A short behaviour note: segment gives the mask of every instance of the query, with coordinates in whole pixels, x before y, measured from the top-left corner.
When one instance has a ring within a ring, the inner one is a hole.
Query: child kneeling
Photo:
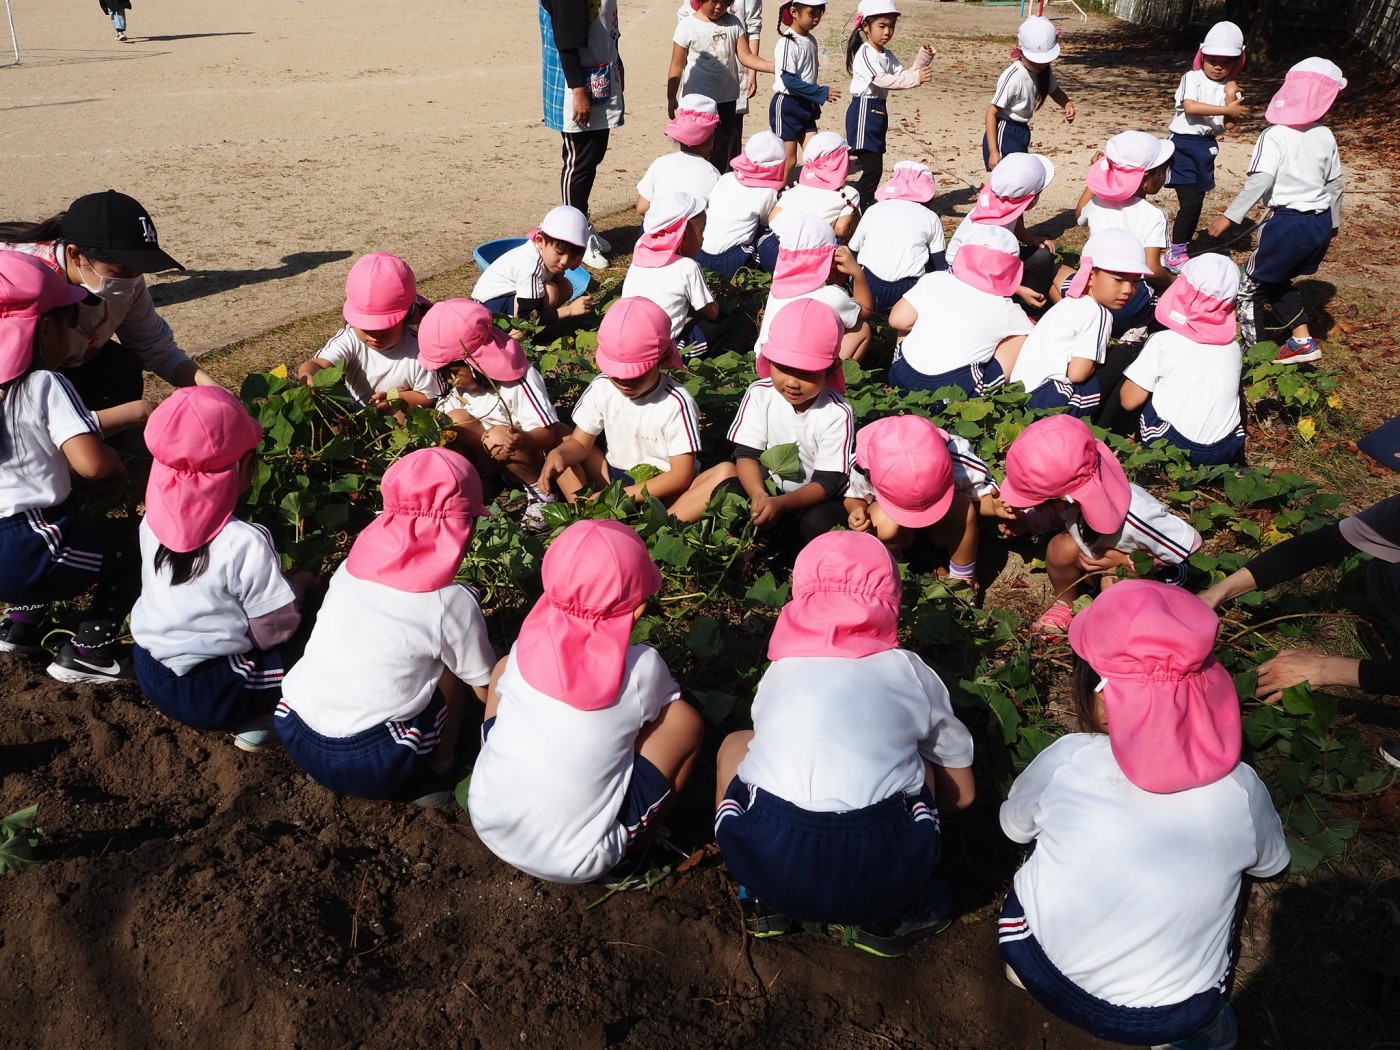
[[[952,900],[934,873],[940,850],[939,810],[961,810],[973,801],[973,739],[954,714],[946,686],[915,653],[898,648],[897,633],[901,586],[894,558],[874,537],[842,532],[819,537],[798,556],[792,578],[792,599],[781,612],[769,644],[770,663],[753,703],[754,729],[729,735],[718,752],[715,833],[728,869],[738,882],[747,929],[760,937],[788,932],[800,921],[844,924],[854,945],[883,957],[902,954],[915,940],[946,927]]]

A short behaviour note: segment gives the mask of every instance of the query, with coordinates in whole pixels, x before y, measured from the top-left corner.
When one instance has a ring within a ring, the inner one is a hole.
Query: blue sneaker
[[[1213,1022],[1191,1035],[1179,1040],[1154,1046],[1151,1050],[1235,1050],[1238,1038],[1238,1026],[1232,1009],[1227,1001]]]

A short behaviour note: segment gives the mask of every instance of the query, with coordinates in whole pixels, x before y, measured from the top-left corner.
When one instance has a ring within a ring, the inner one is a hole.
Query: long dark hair
[[[1033,75],[1036,92],[1036,110],[1042,107],[1048,95],[1050,88],[1050,80],[1052,71],[1051,64],[1047,63]]]
[[[37,222],[13,221],[0,223],[0,243],[28,244],[33,243],[48,243],[62,240],[62,224],[66,215],[65,211],[47,219]],[[110,261],[110,257],[104,250],[81,245],[76,245],[85,257],[98,261]]]
[[[1081,656],[1077,652],[1072,654],[1071,683],[1072,699],[1079,731],[1086,733],[1104,733],[1105,729],[1099,722],[1094,695],[1102,676]]]
[[[199,577],[207,569],[209,560],[209,544],[205,543],[191,552],[176,552],[161,544],[158,548],[154,563],[157,573],[168,567],[171,573],[171,585],[176,586],[187,583]]]
[[[848,39],[846,54],[846,68],[848,73],[853,73],[853,62],[863,43],[863,35],[860,28],[856,27],[852,31]]]

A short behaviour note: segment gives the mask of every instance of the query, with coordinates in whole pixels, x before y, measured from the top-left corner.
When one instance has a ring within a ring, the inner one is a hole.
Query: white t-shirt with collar
[[[760,379],[749,387],[740,405],[727,436],[733,443],[761,450],[796,442],[802,475],[796,479],[773,478],[782,492],[793,492],[811,482],[815,471],[847,472],[854,440],[854,415],[849,405],[841,395],[827,386],[803,412],[799,412],[773,388],[771,379]]]
[[[680,340],[692,313],[697,313],[715,300],[705,279],[703,269],[693,258],[681,257],[668,265],[659,267],[643,267],[634,263],[629,267],[621,292],[622,297],[644,297],[664,310],[672,322],[671,334],[673,339]]]
[[[64,443],[85,433],[102,437],[99,423],[64,376],[38,369],[12,385],[0,407],[4,429],[5,455],[0,461],[0,519],[28,511],[53,508],[66,501],[71,493],[71,467],[61,450]]]
[[[1021,307],[1009,299],[976,289],[953,276],[951,272],[941,271],[925,275],[903,297],[919,313],[914,326],[902,343],[902,356],[911,368],[924,375],[941,375],[972,364],[984,364],[991,360],[998,345],[1006,338],[1030,333],[1033,327]]]
[[[1214,81],[1201,70],[1190,70],[1182,76],[1175,95],[1176,112],[1168,130],[1174,134],[1216,137],[1224,131],[1224,116],[1219,114],[1211,115],[1194,115],[1186,113],[1183,106],[1184,101],[1192,101],[1211,106],[1224,106],[1227,101],[1225,95],[1226,81]]]
[[[999,76],[992,103],[998,107],[1000,117],[1023,124],[1029,123],[1035,114],[1037,106],[1037,94],[1034,76],[1017,60],[1007,67]],[[1052,95],[1059,87],[1053,71],[1049,75],[1046,96]]]
[[[521,300],[539,300],[545,297],[545,288],[550,279],[537,246],[532,240],[527,239],[524,243],[505,252],[492,261],[478,279],[470,294],[472,299],[483,304],[505,295]]]
[[[638,733],[681,696],[679,688],[659,654],[647,644],[632,644],[627,650],[624,674],[617,699],[609,706],[595,711],[581,711],[532,687],[520,673],[514,648],[496,688],[500,699],[495,721],[474,764],[467,805],[473,828],[484,844],[502,860],[538,878],[565,883],[585,883],[603,874],[620,861],[632,842],[628,829],[619,819],[632,775]]]
[[[1240,393],[1243,356],[1238,341],[1224,346],[1200,344],[1175,331],[1165,330],[1156,333],[1148,340],[1138,358],[1124,371],[1124,377],[1152,394],[1152,404],[1157,414],[1190,441],[1205,445],[1213,444],[1233,434],[1240,425]]]
[[[783,215],[811,215],[830,225],[834,225],[837,220],[855,210],[841,191],[806,185],[798,183],[786,188],[778,198],[777,205]],[[854,192],[848,188],[848,193]]]
[[[1119,1006],[1142,1007],[1173,1005],[1222,984],[1228,971],[1232,926],[1242,873],[1268,878],[1288,866],[1289,855],[1281,824],[1267,790],[1250,767],[1242,764],[1213,784],[1169,794],[1155,794],[1134,786],[1120,771],[1106,735],[1075,733],[1056,740],[1018,776],[999,812],[1002,829],[1013,842],[1037,844],[1013,880],[1030,930],[1054,966],[1087,993]]]
[[[815,812],[848,812],[873,805],[895,796],[916,796],[925,784],[924,759],[946,768],[968,768],[973,763],[973,737],[954,714],[945,684],[914,652],[892,648],[864,658],[790,657],[773,661],[760,682],[753,704],[754,737],[736,772],[742,781],[767,791],[804,810]],[[868,703],[852,702],[859,697],[870,698]]]
[[[970,500],[977,501],[983,496],[998,491],[998,486],[988,465],[977,455],[968,440],[948,433],[946,443],[952,463],[952,476],[954,489],[963,492]],[[858,498],[868,502],[878,499],[873,485],[865,472],[857,466],[853,455],[850,464],[850,479],[845,495],[849,498]]]
[[[1302,212],[1318,212],[1331,207],[1331,199],[1325,184],[1342,176],[1342,168],[1333,132],[1322,124],[1313,124],[1301,129],[1282,125],[1270,125],[1259,135],[1247,172],[1249,176],[1261,171],[1273,175],[1274,182],[1266,203],[1271,208],[1287,208]]]
[[[774,189],[744,186],[733,172],[726,172],[716,183],[708,201],[706,226],[702,246],[703,250],[710,255],[718,255],[738,245],[754,243],[760,228],[765,226],[769,214],[777,202],[778,194]]]
[[[1023,345],[1008,382],[1021,382],[1028,394],[1050,380],[1068,381],[1067,370],[1071,358],[1091,359],[1096,365],[1104,363],[1112,325],[1112,317],[1107,309],[1087,294],[1078,298],[1064,298],[1049,309],[1035,326]]]
[[[542,377],[534,366],[530,366],[525,375],[518,380],[498,383],[494,390],[488,385],[480,385],[473,391],[449,390],[436,405],[438,412],[466,411],[487,429],[498,426],[514,426],[527,433],[557,423],[558,416]]]
[[[374,394],[396,388],[411,390],[435,399],[442,394],[442,384],[436,374],[425,369],[418,362],[418,335],[412,327],[405,327],[403,337],[397,345],[385,351],[372,349],[358,338],[352,326],[346,325],[314,356],[333,364],[343,362],[346,387],[361,404],[367,404]]]
[[[819,49],[815,35],[799,36],[787,30],[781,30],[774,47],[773,62],[775,73],[773,80],[773,90],[775,94],[789,94],[783,81],[782,74],[787,73],[811,84],[817,84],[819,75]]]
[[[677,151],[660,156],[653,161],[636,187],[639,195],[649,201],[654,202],[662,195],[672,192],[686,192],[706,202],[720,177],[720,173],[710,161],[702,157],[682,151]]]
[[[860,306],[845,289],[837,285],[825,284],[813,290],[791,297],[778,297],[769,293],[755,346],[755,353],[760,352],[767,341],[768,332],[774,317],[788,304],[803,299],[814,299],[830,307],[837,315],[846,331],[853,331],[860,323]]]
[[[1085,555],[1097,559],[1112,549],[1129,555],[1139,550],[1151,554],[1159,564],[1170,565],[1182,563],[1201,545],[1201,537],[1190,523],[1175,515],[1151,493],[1135,484],[1131,484],[1129,507],[1122,526],[1112,534],[1097,534],[1089,530],[1078,507],[1072,504],[1066,507],[1061,516],[1068,532]]]
[[[1168,244],[1168,220],[1165,212],[1145,198],[1135,197],[1125,202],[1107,202],[1094,195],[1084,207],[1078,220],[1078,225],[1088,227],[1092,233],[1105,229],[1116,228],[1126,229],[1146,248],[1166,248]]]
[[[485,686],[497,662],[477,598],[468,587],[455,583],[427,592],[409,592],[352,576],[343,563],[333,576],[303,656],[283,680],[283,702],[317,734],[342,739],[386,722],[412,719],[427,707],[445,669],[469,685]]]
[[[857,255],[860,264],[885,281],[897,281],[905,278],[923,276],[930,256],[944,250],[945,236],[941,221],[936,213],[921,203],[896,199],[877,202],[865,211],[849,243],[850,250]]]
[[[698,406],[687,389],[669,376],[662,375],[656,387],[647,394],[634,400],[621,393],[605,375],[599,375],[584,391],[572,413],[574,425],[594,436],[604,433],[607,445],[606,462],[624,473],[641,464],[648,464],[661,470],[670,470],[670,457],[696,453],[701,449]]]

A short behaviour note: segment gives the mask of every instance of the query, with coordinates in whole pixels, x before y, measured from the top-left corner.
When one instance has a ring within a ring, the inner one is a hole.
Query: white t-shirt
[[[1124,377],[1152,394],[1152,404],[1157,414],[1190,441],[1207,445],[1220,441],[1234,433],[1240,424],[1240,391],[1243,356],[1237,341],[1225,346],[1200,344],[1175,331],[1165,330],[1155,334],[1147,341],[1140,356],[1124,371]]]
[[[1028,393],[1050,380],[1068,381],[1067,370],[1071,357],[1094,361],[1096,365],[1104,363],[1112,325],[1112,317],[1107,309],[1087,294],[1078,298],[1065,297],[1045,313],[1026,339],[1008,382],[1021,382]]]
[[[775,44],[772,61],[775,68],[773,90],[775,94],[789,94],[782,78],[783,73],[791,74],[808,83],[817,84],[819,75],[819,51],[816,39],[813,35],[799,36],[789,30],[781,30]]]
[[[913,328],[902,342],[902,356],[911,368],[925,375],[941,375],[971,364],[984,364],[991,360],[998,345],[1006,338],[1030,333],[1033,327],[1021,307],[1009,299],[976,289],[953,276],[951,272],[941,271],[925,275],[902,297],[916,309],[918,316]]]
[[[681,257],[669,264],[661,267],[643,267],[634,263],[630,266],[621,291],[622,297],[643,297],[661,307],[672,321],[671,334],[673,339],[680,340],[692,312],[698,312],[715,300],[707,284],[702,267],[693,258]]]
[[[1168,220],[1165,212],[1145,198],[1135,197],[1123,202],[1107,202],[1094,195],[1084,207],[1078,220],[1078,225],[1089,227],[1091,234],[1105,229],[1116,228],[1126,229],[1146,248],[1166,248],[1168,244]]]
[[[465,411],[488,429],[498,426],[515,426],[525,433],[558,423],[558,416],[542,377],[534,366],[530,366],[525,375],[518,380],[499,383],[494,391],[489,385],[480,385],[473,391],[450,390],[438,401],[437,410],[441,412]]]
[[[756,52],[761,42],[762,26],[762,0],[737,0],[732,5],[729,12],[741,25],[752,49]],[[741,86],[736,102],[736,114],[747,114],[749,100],[746,96],[742,86],[746,82],[745,71],[740,71],[739,75]],[[683,22],[692,17],[693,10],[687,0],[682,0],[678,7],[677,14],[678,22]]]
[[[606,461],[615,468],[626,473],[639,464],[648,464],[664,471],[670,470],[670,457],[696,453],[701,449],[698,407],[688,390],[669,376],[662,375],[656,387],[644,396],[633,400],[621,393],[605,375],[599,375],[585,390],[572,413],[575,426],[594,436],[605,433],[607,445]]]
[[[767,300],[755,347],[755,353],[760,352],[765,344],[772,321],[785,305],[804,299],[814,299],[827,305],[834,311],[847,331],[854,330],[860,323],[860,306],[845,289],[835,285],[825,284],[813,290],[793,297],[777,297],[770,294]]]
[[[881,99],[887,98],[890,89],[876,85],[872,82],[875,77],[882,74],[896,75],[902,72],[904,68],[896,56],[888,49],[882,52],[878,51],[868,41],[862,43],[852,62],[852,77],[849,88],[850,97],[869,96]]]
[[[314,731],[324,736],[344,738],[386,722],[411,719],[427,707],[445,669],[469,685],[486,686],[496,661],[477,598],[469,588],[456,583],[428,592],[407,592],[351,575],[343,563],[333,576],[302,659],[283,678],[283,701]]]
[[[790,657],[773,661],[761,680],[753,704],[754,737],[736,773],[747,784],[757,786],[802,809],[814,812],[846,812],[870,806],[894,796],[917,796],[925,783],[924,759],[948,769],[972,766],[974,745],[970,734],[954,714],[945,684],[914,652],[893,648],[864,658]]]
[[[1130,487],[1130,503],[1123,525],[1116,533],[1098,535],[1087,529],[1077,505],[1066,506],[1062,516],[1068,532],[1085,555],[1096,559],[1112,549],[1128,554],[1138,551],[1149,552],[1160,564],[1178,564],[1185,561],[1201,544],[1201,538],[1191,524],[1175,515],[1153,495],[1134,483]]]
[[[620,818],[632,774],[639,731],[660,716],[667,705],[680,697],[680,689],[659,654],[647,644],[629,645],[621,688],[614,703],[600,710],[582,711],[531,687],[520,673],[514,648],[496,688],[500,699],[496,717],[474,766],[467,804],[472,825],[482,842],[502,860],[538,878],[565,883],[587,882],[604,873],[620,861],[632,841]]]
[[[974,452],[970,442],[961,437],[949,434],[946,443],[952,463],[953,487],[975,501],[988,494],[998,491],[996,480],[987,464]],[[850,478],[845,497],[871,501],[877,499],[874,487],[866,474],[856,465],[854,455],[850,462]]]
[[[945,236],[941,221],[935,212],[919,202],[893,199],[876,203],[865,211],[849,243],[850,250],[856,254],[860,264],[882,279],[892,281],[924,275],[930,255],[944,250]]]
[[[1083,991],[1121,1007],[1173,1005],[1222,984],[1227,974],[1232,925],[1242,872],[1264,878],[1281,872],[1290,862],[1284,832],[1267,790],[1250,767],[1242,764],[1213,784],[1169,794],[1155,794],[1134,786],[1120,771],[1106,735],[1077,733],[1061,737],[1035,758],[1014,783],[1000,811],[1001,828],[1012,841],[1037,844],[1013,882],[1031,932],[1056,968]]]
[[[687,49],[686,65],[681,75],[680,94],[698,94],[706,96],[718,103],[737,101],[740,84],[739,64],[737,58],[737,42],[743,29],[738,19],[731,13],[714,22],[702,20],[695,12],[680,21],[673,36],[673,43]]]
[[[545,297],[545,289],[550,278],[536,244],[528,238],[524,243],[507,251],[492,261],[478,279],[471,293],[471,298],[482,304],[506,295],[523,300],[539,300]]]
[[[67,379],[53,372],[38,370],[14,384],[0,404],[0,425],[4,430],[5,455],[0,460],[0,519],[31,510],[53,508],[64,502],[71,494],[71,468],[61,449],[64,443],[82,434],[102,435],[95,416],[89,411]]]
[[[1182,76],[1175,95],[1175,115],[1168,130],[1174,134],[1207,136],[1214,137],[1224,132],[1224,115],[1191,115],[1186,113],[1183,107],[1184,101],[1192,101],[1212,106],[1224,106],[1227,101],[1225,96],[1226,82],[1211,80],[1203,70],[1190,70]]]
[[[992,102],[998,109],[1001,118],[1025,124],[1030,122],[1036,110],[1037,98],[1035,77],[1017,60],[1007,67],[999,77]],[[1052,70],[1049,75],[1046,96],[1053,94],[1059,86]]]
[[[145,520],[140,529],[142,591],[130,615],[133,640],[176,675],[183,675],[210,658],[247,653],[254,647],[248,621],[282,610],[296,601],[295,591],[283,576],[279,558],[268,533],[262,527],[231,518],[208,545],[208,566],[198,577],[178,586],[172,585],[169,569],[156,571],[155,560],[160,543]]]
[[[795,184],[784,190],[778,199],[777,205],[783,215],[811,215],[830,225],[834,225],[837,220],[854,209],[840,191],[799,184]]]
[[[738,245],[755,243],[759,229],[765,225],[769,214],[777,202],[778,193],[775,189],[743,186],[733,172],[727,172],[719,178],[710,194],[706,212],[707,218],[702,245],[703,251],[711,255],[718,255]]]
[[[1302,129],[1279,125],[1269,126],[1259,135],[1247,173],[1265,172],[1274,176],[1274,183],[1267,200],[1269,208],[1288,208],[1303,212],[1317,212],[1331,207],[1331,198],[1325,184],[1342,176],[1342,169],[1334,136],[1328,128],[1318,123]]]
[[[719,170],[705,158],[682,151],[661,155],[653,161],[637,185],[639,195],[652,203],[668,192],[686,192],[706,202],[720,177]]]
[[[408,389],[435,399],[442,394],[442,385],[436,374],[425,369],[418,362],[418,336],[414,329],[405,326],[403,338],[397,345],[385,351],[374,350],[361,341],[350,325],[346,325],[314,356],[332,363],[344,362],[344,377],[347,389],[362,404],[367,404],[374,394],[396,388]]]
[[[1000,226],[1010,231],[1014,234],[1017,218],[1010,219],[1004,222],[993,222],[989,221],[977,222],[969,215],[962,219],[948,243],[945,253],[945,262],[951,267],[957,253],[966,242],[973,227],[977,225]]]
[[[804,412],[799,412],[773,388],[771,379],[761,379],[751,385],[743,398],[727,436],[733,443],[761,450],[789,443],[797,443],[802,476],[796,479],[773,478],[782,492],[793,492],[810,482],[815,471],[847,472],[854,440],[854,418],[851,408],[842,396],[827,386]]]

